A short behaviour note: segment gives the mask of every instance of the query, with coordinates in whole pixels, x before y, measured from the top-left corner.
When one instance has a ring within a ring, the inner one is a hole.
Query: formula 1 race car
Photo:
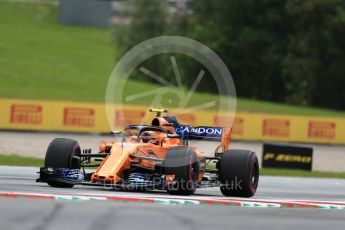
[[[208,127],[193,127],[180,124],[176,117],[161,115],[170,111],[163,109],[149,109],[157,114],[153,119],[151,125],[132,125],[125,127],[124,132],[113,132],[113,140],[109,142],[103,141],[100,146],[98,153],[91,153],[90,149],[81,150],[78,142],[69,139],[59,138],[53,140],[48,147],[45,158],[45,165],[40,170],[37,182],[44,182],[53,187],[71,188],[75,185],[97,185],[126,190],[138,190],[142,191],[155,189],[164,190],[173,195],[192,195],[197,188],[201,188],[219,186],[222,194],[226,196],[247,197],[253,196],[257,190],[259,178],[259,166],[256,154],[248,150],[229,149],[231,134],[231,128]],[[190,140],[219,141],[219,145],[210,156],[198,150],[197,146],[189,146]],[[94,172],[89,170],[93,167],[98,167]]]

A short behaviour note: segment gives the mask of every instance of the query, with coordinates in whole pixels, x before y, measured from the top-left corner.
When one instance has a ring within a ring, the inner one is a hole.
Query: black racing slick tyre
[[[223,195],[227,196],[242,197],[252,197],[255,193],[257,189],[259,181],[259,168],[258,159],[255,153],[247,150],[241,150],[235,149],[224,152],[221,158],[219,166],[219,176],[221,184],[220,188]]]
[[[168,193],[172,195],[192,195],[196,190],[198,182],[199,169],[199,165],[197,160],[197,156],[195,152],[191,147],[185,146],[177,146],[170,149],[167,153],[163,163],[164,172],[166,176],[175,175],[173,181],[168,182],[168,184],[166,188]]]
[[[45,160],[45,168],[61,168],[76,169],[80,169],[80,159],[79,155],[81,154],[81,150],[80,146],[77,141],[72,140],[63,138],[55,138],[49,145],[46,153]],[[48,184],[53,187],[68,188],[72,188],[73,184],[61,182],[62,181],[47,181]]]

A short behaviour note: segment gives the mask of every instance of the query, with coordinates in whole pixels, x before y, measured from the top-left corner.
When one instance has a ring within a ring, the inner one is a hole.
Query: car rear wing
[[[214,141],[218,141],[222,143],[217,147],[216,152],[219,152],[219,150],[225,151],[229,149],[229,147],[231,139],[231,128],[216,127],[202,126],[194,127],[190,126],[186,126],[180,125],[182,126],[175,126],[175,130],[178,135],[180,135],[181,139],[184,140],[193,140]]]

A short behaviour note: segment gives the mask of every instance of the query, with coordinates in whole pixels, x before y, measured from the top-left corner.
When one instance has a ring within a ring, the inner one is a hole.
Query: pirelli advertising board
[[[263,145],[262,164],[263,168],[267,167],[272,168],[278,168],[295,169],[312,170],[313,148],[309,146],[301,145],[282,144],[276,143],[266,143]]]
[[[100,103],[83,103],[56,101],[45,101],[10,99],[0,99],[0,129],[7,130],[34,130],[51,131],[108,133],[112,126],[120,129],[129,124],[136,124],[150,121],[150,114],[148,114],[147,107],[130,105],[122,107],[121,111],[115,105],[113,113],[114,117],[109,126],[105,110],[105,105]],[[228,114],[217,113],[213,111],[198,111],[189,113],[181,113],[178,117],[182,124],[194,126],[209,126],[222,127],[222,124],[229,120],[233,120],[232,133],[232,138],[236,140],[275,141],[291,142],[312,143],[345,144],[345,118],[317,117],[247,113]]]

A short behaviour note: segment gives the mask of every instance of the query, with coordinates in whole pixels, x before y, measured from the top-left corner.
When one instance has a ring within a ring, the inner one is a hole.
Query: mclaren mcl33
[[[99,148],[99,152],[93,153],[88,149],[82,150],[77,141],[63,138],[54,139],[50,144],[46,153],[44,167],[40,168],[38,182],[43,182],[53,187],[71,188],[75,185],[95,185],[104,186],[127,190],[164,190],[173,195],[193,195],[197,189],[214,186],[220,187],[221,193],[226,196],[243,197],[252,197],[257,190],[259,179],[259,168],[258,159],[255,153],[248,150],[230,149],[231,128],[211,127],[193,127],[179,124],[178,120],[172,116],[161,116],[169,110],[161,109],[150,109],[151,112],[157,113],[150,125],[132,125],[125,127],[123,132],[112,132],[111,141],[102,141]],[[191,140],[212,141],[220,142],[212,152],[206,153],[189,144]]]

